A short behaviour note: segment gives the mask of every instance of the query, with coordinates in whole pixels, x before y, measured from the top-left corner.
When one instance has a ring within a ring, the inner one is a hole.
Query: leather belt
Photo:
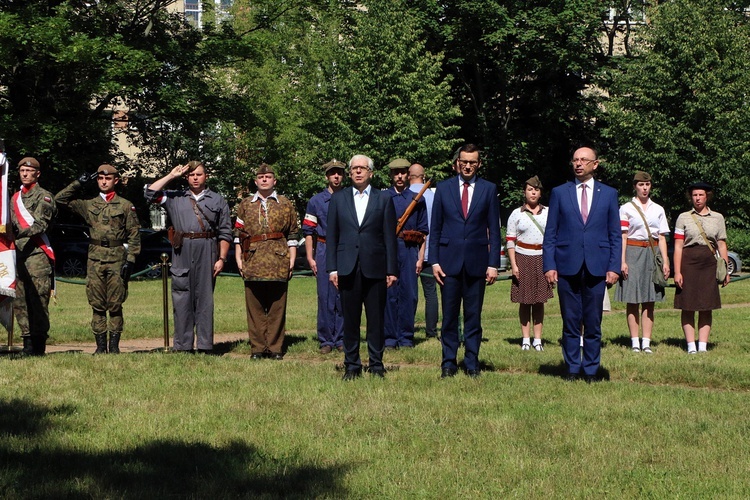
[[[326,242],[326,238],[324,237],[318,236],[317,238],[317,242],[323,243],[325,244]]]
[[[252,235],[249,239],[251,243],[262,241],[271,240],[276,240],[285,238],[284,233],[276,232],[274,233],[265,233],[257,235]]]
[[[192,239],[207,239],[216,237],[214,231],[209,231],[207,232],[184,232],[182,235],[183,238]]]
[[[126,242],[123,240],[100,240],[91,238],[89,241],[91,244],[107,248],[122,246]]]
[[[534,250],[542,250],[544,245],[540,244],[530,244],[524,243],[520,241],[515,241],[515,245],[525,249]]]
[[[654,246],[658,243],[657,242],[652,240],[651,241],[647,240],[643,240],[627,239],[627,244],[628,246],[649,247]]]

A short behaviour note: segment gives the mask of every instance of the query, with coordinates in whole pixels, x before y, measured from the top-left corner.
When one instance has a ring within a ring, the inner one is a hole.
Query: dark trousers
[[[435,278],[431,275],[426,275],[425,272],[431,273],[432,269],[432,264],[426,261],[423,266],[423,271],[420,276],[425,302],[425,332],[427,337],[433,337],[437,336],[437,325],[439,313],[437,286]]]
[[[329,275],[325,272],[326,264],[326,244],[318,240],[316,250],[316,260],[318,272],[316,277],[318,302],[317,323],[317,333],[320,347],[329,346],[333,348],[343,345],[343,318],[339,290],[330,282]]]
[[[414,245],[406,245],[403,240],[398,239],[399,277],[396,283],[387,290],[387,301],[385,313],[385,345],[391,347],[414,347],[414,317],[416,312],[418,300],[418,279],[415,271],[419,248]]]
[[[360,371],[362,367],[359,351],[362,308],[364,303],[366,319],[366,337],[368,350],[370,371],[384,370],[382,359],[384,348],[384,317],[386,301],[386,279],[371,279],[363,277],[358,263],[353,273],[345,276],[339,276],[339,288],[344,320],[344,330],[343,343],[345,356],[344,363],[347,371]]]
[[[602,306],[606,285],[605,276],[595,276],[589,273],[584,263],[579,273],[572,275],[560,275],[558,283],[558,294],[563,322],[563,331],[562,348],[564,360],[568,366],[569,374],[583,374],[587,376],[595,376],[600,366]],[[581,352],[580,341],[583,326],[583,349]]]
[[[459,346],[459,316],[463,302],[464,330],[464,344],[465,348],[464,365],[466,370],[479,370],[479,351],[482,337],[481,314],[486,284],[486,276],[477,277],[467,275],[463,269],[460,275],[452,276],[445,276],[441,292],[443,312],[442,333],[442,368],[457,369],[457,353]]]

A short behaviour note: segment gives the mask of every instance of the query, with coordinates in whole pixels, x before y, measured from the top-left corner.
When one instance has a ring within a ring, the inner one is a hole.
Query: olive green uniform
[[[52,287],[53,263],[42,247],[49,244],[45,233],[57,212],[55,203],[50,192],[36,184],[25,193],[21,190],[20,200],[34,221],[29,226],[26,221],[20,221],[14,206],[10,211],[12,228],[15,237],[17,278],[16,287],[16,296],[13,302],[13,308],[16,321],[23,337],[29,337],[36,353],[42,355],[50,327],[48,305]]]
[[[121,275],[125,262],[135,263],[136,256],[140,253],[141,246],[139,230],[140,226],[133,203],[117,195],[108,202],[100,195],[88,200],[72,200],[81,187],[80,181],[74,181],[56,195],[55,200],[83,218],[85,222],[91,229],[91,241],[88,251],[87,280],[87,298],[93,310],[91,327],[94,335],[106,334],[109,330],[110,336],[118,339],[123,329],[122,303],[127,299],[127,284]],[[107,310],[109,314],[109,327],[107,323]]]

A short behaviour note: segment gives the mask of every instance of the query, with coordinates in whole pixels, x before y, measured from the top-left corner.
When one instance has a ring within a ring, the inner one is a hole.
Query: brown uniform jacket
[[[267,198],[267,208],[264,215],[261,199],[254,196],[244,198],[238,206],[235,228],[235,242],[242,244],[242,272],[245,279],[252,281],[287,281],[289,274],[289,251],[287,242],[291,235],[294,239],[298,235],[299,229],[296,210],[289,199],[274,193]],[[253,236],[264,235],[268,235],[269,239],[254,241],[250,241]],[[274,236],[274,233],[282,234],[283,237]]]

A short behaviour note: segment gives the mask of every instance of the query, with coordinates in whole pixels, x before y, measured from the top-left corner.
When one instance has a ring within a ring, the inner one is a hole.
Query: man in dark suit
[[[396,283],[398,272],[396,230],[397,221],[394,206],[388,193],[372,188],[373,161],[365,155],[354,155],[349,162],[350,175],[353,187],[343,189],[332,196],[329,205],[326,265],[330,281],[339,289],[343,313],[343,338],[345,371],[343,380],[352,380],[361,376],[362,366],[359,353],[361,312],[364,303],[367,323],[367,341],[369,360],[369,370],[374,376],[384,377],[385,371],[382,360],[384,348],[384,318],[387,288]]]
[[[548,282],[558,284],[558,293],[563,323],[563,337],[562,342],[563,356],[568,368],[568,380],[575,380],[583,376],[588,383],[599,379],[597,374],[600,365],[602,304],[607,285],[612,285],[617,281],[621,265],[621,251],[622,239],[620,229],[618,199],[616,190],[594,180],[594,173],[599,164],[597,153],[592,147],[582,147],[575,151],[571,161],[576,179],[553,189],[551,193],[548,216],[543,245],[543,269]],[[583,354],[579,345],[583,328]]]
[[[459,345],[458,321],[462,301],[464,317],[465,370],[470,377],[478,377],[480,373],[478,356],[482,337],[481,313],[486,285],[492,285],[497,279],[501,242],[497,189],[495,184],[479,178],[475,175],[481,165],[479,148],[472,144],[466,144],[459,149],[458,156],[453,166],[458,176],[438,183],[433,202],[430,233],[429,253],[435,279],[441,285],[443,314],[442,331],[443,356],[441,378],[452,377],[457,373],[457,353]]]

